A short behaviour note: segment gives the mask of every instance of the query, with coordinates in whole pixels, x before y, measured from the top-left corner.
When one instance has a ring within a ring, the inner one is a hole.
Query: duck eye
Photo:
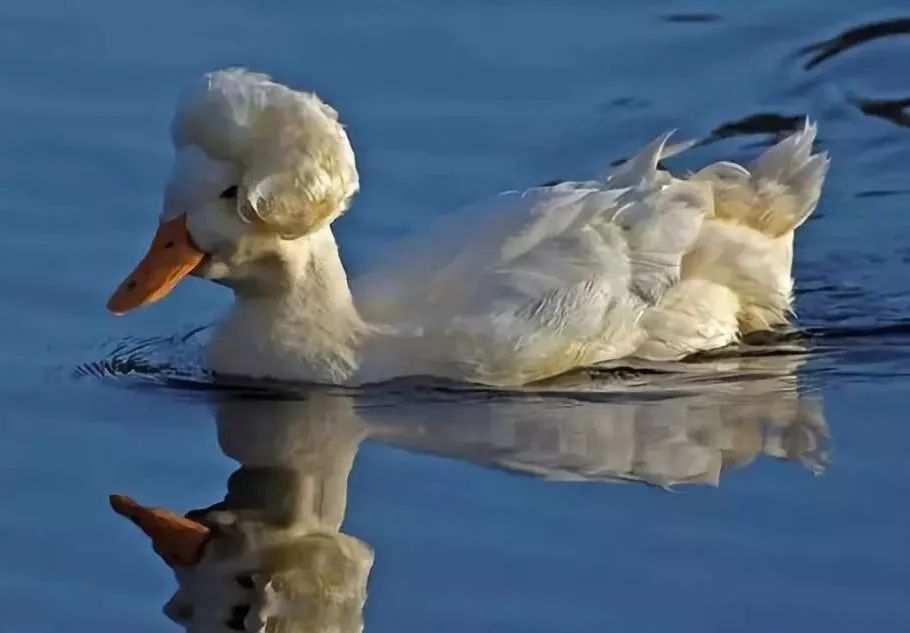
[[[220,198],[225,199],[236,199],[238,192],[238,186],[234,185],[227,188],[220,193]]]

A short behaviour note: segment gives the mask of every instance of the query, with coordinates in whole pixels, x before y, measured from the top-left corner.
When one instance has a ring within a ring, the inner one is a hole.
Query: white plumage
[[[602,180],[568,183],[503,194],[442,220],[438,229],[395,244],[394,255],[348,286],[329,223],[346,209],[358,185],[353,153],[334,112],[313,95],[295,92],[259,75],[235,69],[209,74],[185,95],[173,126],[179,159],[166,201],[165,219],[185,214],[191,238],[209,257],[197,273],[235,288],[236,304],[210,344],[208,363],[216,372],[285,379],[354,384],[422,373],[501,386],[522,384],[617,358],[673,359],[730,344],[744,333],[784,325],[792,309],[791,272],[793,232],[815,208],[828,164],[826,155],[810,153],[817,128],[810,124],[761,155],[748,169],[732,163],[717,163],[683,179],[658,169],[658,160],[688,146],[668,146],[666,133]],[[218,200],[218,187],[239,186],[237,201]]]

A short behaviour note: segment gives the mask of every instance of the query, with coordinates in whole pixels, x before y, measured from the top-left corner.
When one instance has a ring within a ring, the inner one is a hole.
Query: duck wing
[[[677,180],[657,168],[658,160],[679,147],[668,147],[665,133],[603,181],[572,182],[503,194],[447,218],[434,230],[395,244],[393,255],[367,275],[353,281],[357,306],[368,321],[395,326],[398,350],[424,372],[492,384],[522,384],[595,363],[630,355],[644,340],[641,317],[678,282],[682,258],[698,237],[704,215],[712,213],[712,187],[708,182]]]

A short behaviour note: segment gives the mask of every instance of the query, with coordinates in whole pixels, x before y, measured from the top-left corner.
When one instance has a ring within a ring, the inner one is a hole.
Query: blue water
[[[909,213],[910,115],[905,61],[910,50],[906,1],[805,0],[737,4],[712,0],[641,3],[602,1],[292,3],[36,0],[0,6],[0,296],[0,403],[0,632],[176,630],[161,610],[180,585],[135,527],[111,513],[106,496],[115,491],[182,513],[221,502],[224,515],[269,534],[321,532],[329,550],[376,553],[338,576],[344,610],[309,596],[286,626],[355,630],[361,616],[368,631],[895,631],[910,628],[909,462],[910,350]],[[105,300],[145,246],[156,221],[171,157],[167,128],[179,88],[201,72],[236,63],[266,72],[294,86],[315,90],[341,112],[359,158],[363,192],[337,227],[343,256],[355,274],[379,246],[479,197],[552,180],[594,176],[667,128],[706,141],[671,164],[681,171],[718,159],[746,159],[807,113],[817,120],[833,165],[820,208],[798,235],[795,271],[802,338],[753,350],[749,359],[721,355],[670,373],[632,368],[589,378],[580,397],[569,384],[550,392],[496,397],[447,385],[405,385],[364,393],[301,391],[276,401],[250,391],[206,389],[193,371],[198,340],[231,298],[223,290],[192,279],[159,304],[117,320],[104,312]],[[224,586],[208,579],[196,599],[222,628],[254,599],[228,576]],[[293,573],[318,575],[320,558],[300,553]],[[368,599],[360,614],[363,570],[369,570]]]

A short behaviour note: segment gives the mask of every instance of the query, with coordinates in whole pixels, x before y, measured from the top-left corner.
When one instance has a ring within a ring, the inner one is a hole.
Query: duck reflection
[[[207,508],[192,511],[182,518],[168,511],[143,507],[125,497],[114,495],[111,500],[115,510],[136,522],[151,538],[156,551],[175,572],[178,588],[164,609],[166,615],[189,631],[348,632],[361,631],[367,580],[374,557],[368,545],[340,531],[346,507],[347,481],[358,446],[366,433],[354,414],[351,400],[318,393],[299,401],[259,400],[246,399],[219,403],[216,407],[219,445],[225,454],[242,464],[229,478],[225,499]]]
[[[347,482],[359,445],[368,438],[415,450],[557,479],[592,480],[637,480],[659,485],[682,483],[718,484],[724,469],[744,466],[762,455],[798,462],[817,472],[826,464],[827,431],[818,401],[802,396],[795,372],[801,362],[797,355],[705,359],[673,368],[650,366],[573,376],[519,393],[413,388],[364,390],[355,394],[313,390],[290,399],[235,398],[214,405],[220,449],[242,465],[229,478],[225,500],[181,517],[166,510],[144,507],[123,496],[112,496],[113,509],[134,521],[150,536],[157,552],[174,571],[179,586],[164,611],[188,631],[362,631],[362,611],[374,555],[367,544],[341,531],[347,500]]]
[[[722,470],[745,466],[763,455],[800,463],[815,473],[822,472],[828,460],[828,433],[819,399],[800,391],[796,372],[805,358],[800,354],[759,354],[753,356],[705,357],[696,362],[663,364],[646,363],[607,372],[620,378],[610,384],[600,376],[568,376],[544,385],[535,393],[500,394],[478,393],[473,397],[426,395],[364,412],[371,421],[371,437],[414,450],[450,456],[486,465],[561,480],[632,480],[663,486],[685,483],[719,484]]]

